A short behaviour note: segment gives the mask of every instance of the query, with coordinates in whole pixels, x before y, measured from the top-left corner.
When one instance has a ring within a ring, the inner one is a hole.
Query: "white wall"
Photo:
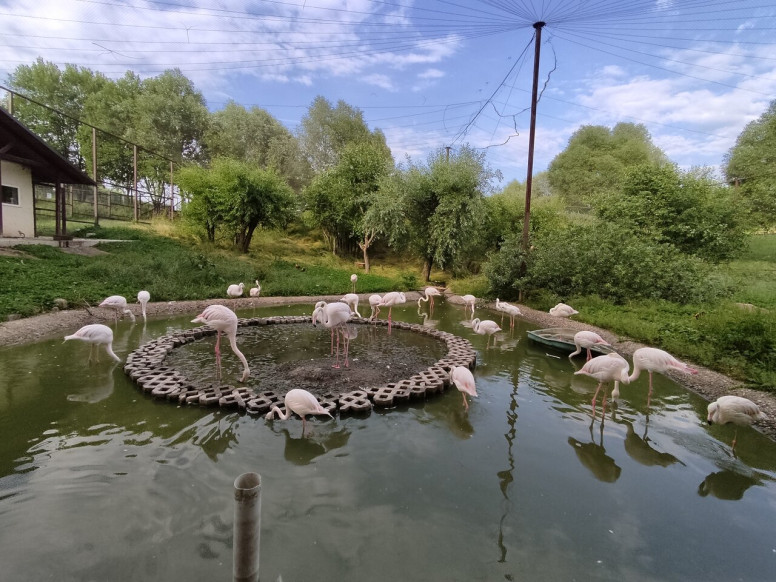
[[[19,205],[2,204],[3,235],[9,237],[19,236],[19,230],[30,238],[34,236],[34,205],[32,180],[29,168],[12,162],[1,161],[0,176],[2,180],[2,185],[16,187],[19,192]]]

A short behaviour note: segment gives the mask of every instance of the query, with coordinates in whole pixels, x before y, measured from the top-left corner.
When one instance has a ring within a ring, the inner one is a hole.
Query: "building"
[[[54,186],[55,200],[56,239],[68,240],[65,207],[65,197],[64,184],[80,184],[95,185],[94,181],[54,150],[0,106],[0,179],[2,204],[0,204],[0,236],[15,237],[32,237],[36,236],[34,189],[36,184],[45,184]]]

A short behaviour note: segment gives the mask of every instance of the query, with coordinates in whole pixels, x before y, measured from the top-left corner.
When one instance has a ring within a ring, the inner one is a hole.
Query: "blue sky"
[[[0,80],[20,64],[31,64],[38,56],[62,66],[69,62],[116,77],[131,69],[145,78],[177,66],[202,91],[211,110],[221,109],[229,99],[246,106],[259,105],[293,130],[318,94],[335,104],[340,99],[361,110],[370,127],[383,130],[397,162],[408,156],[419,162],[437,148],[467,144],[486,152],[489,165],[503,173],[501,185],[526,176],[535,22],[543,20],[540,68],[541,99],[538,108],[534,173],[542,171],[567,144],[569,136],[583,124],[614,126],[618,121],[644,123],[659,147],[680,166],[718,166],[746,124],[760,116],[776,96],[776,8],[775,0],[284,0],[205,0],[0,0]]]

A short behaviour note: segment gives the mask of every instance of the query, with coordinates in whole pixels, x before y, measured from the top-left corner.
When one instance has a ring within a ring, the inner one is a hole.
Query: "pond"
[[[528,340],[524,321],[500,333],[490,347],[466,325],[462,308],[441,302],[430,317],[420,315],[413,303],[392,310],[395,319],[434,326],[471,340],[478,353],[475,375],[479,395],[466,414],[457,390],[368,415],[312,419],[304,439],[300,419],[271,420],[220,409],[182,406],[148,397],[109,359],[88,365],[88,345],[56,338],[0,351],[0,563],[6,580],[227,581],[232,577],[233,481],[238,475],[255,470],[262,478],[261,579],[364,581],[457,580],[772,580],[776,567],[776,443],[749,427],[739,429],[735,454],[730,450],[734,427],[705,425],[706,401],[658,375],[648,417],[646,408],[647,376],[622,389],[619,404],[591,423],[592,379],[572,374],[581,364]],[[122,358],[147,340],[194,326],[191,315],[118,323],[113,350]],[[291,341],[267,338],[271,351],[242,336],[248,358],[260,378],[261,363],[308,355]],[[311,314],[312,304],[241,310],[240,317]],[[383,349],[360,335],[351,342],[351,366],[369,365],[369,351]],[[323,328],[306,337],[310,352],[329,349],[329,332]],[[227,345],[223,351],[224,374],[236,382],[240,367]],[[208,369],[212,366],[213,335],[196,347]],[[479,310],[478,317],[498,319],[496,313]],[[261,333],[280,332],[283,326],[265,326]],[[397,333],[393,340],[414,342]]]

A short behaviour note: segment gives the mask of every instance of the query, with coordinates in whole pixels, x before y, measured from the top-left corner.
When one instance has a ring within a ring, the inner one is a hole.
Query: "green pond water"
[[[89,346],[57,337],[20,347],[0,348],[0,579],[12,581],[227,581],[232,579],[233,482],[241,473],[256,472],[262,476],[261,580],[340,581],[616,580],[641,581],[775,580],[776,568],[776,444],[750,427],[739,429],[735,456],[730,449],[734,427],[705,425],[706,401],[659,375],[647,418],[646,375],[623,389],[619,405],[592,422],[590,402],[596,381],[572,374],[583,363],[529,341],[524,322],[499,334],[495,347],[465,325],[462,308],[441,303],[429,318],[420,316],[414,303],[393,309],[394,319],[429,324],[471,340],[478,353],[475,377],[479,394],[466,414],[457,390],[389,410],[375,408],[370,415],[313,419],[303,440],[299,418],[273,421],[220,409],[183,406],[148,397],[104,354],[100,363],[87,364]],[[270,378],[263,368],[330,350],[328,330],[296,333],[282,325],[241,329],[239,338],[260,386]],[[113,349],[122,359],[145,341],[193,326],[191,315],[117,324]],[[177,349],[174,357],[206,379],[212,371],[214,335]],[[369,365],[369,351],[388,349],[379,333],[363,332],[351,342],[351,366]],[[312,304],[239,311],[241,317],[311,314]],[[404,333],[391,335],[392,342],[439,357],[426,336]],[[227,345],[223,351],[225,379],[237,385],[240,367]],[[496,313],[478,309],[477,317],[500,320]]]

